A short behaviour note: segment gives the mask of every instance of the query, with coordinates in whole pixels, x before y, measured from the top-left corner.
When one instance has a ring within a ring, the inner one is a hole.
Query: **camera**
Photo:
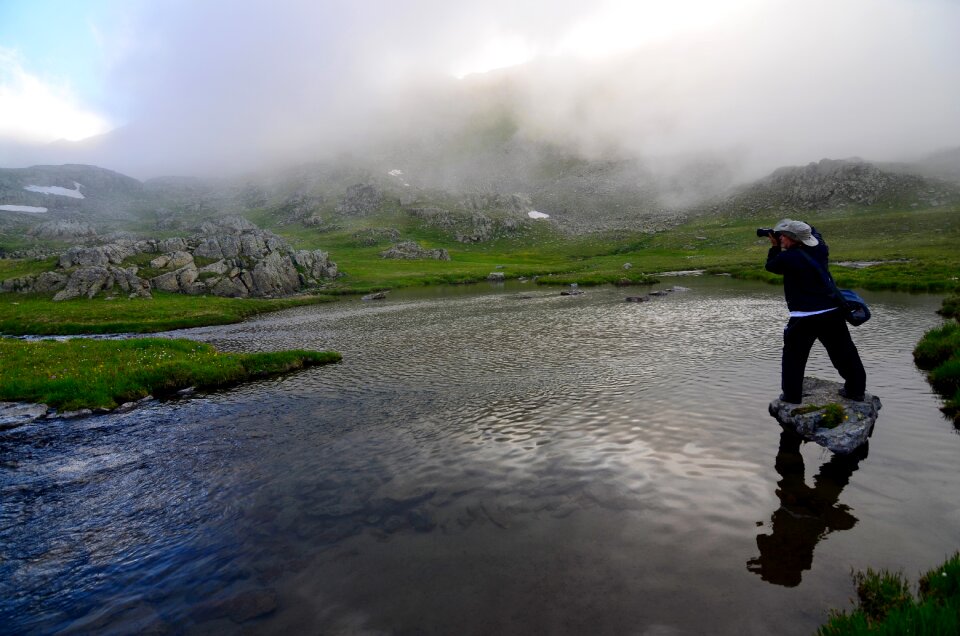
[[[758,228],[756,231],[756,235],[759,237],[763,237],[772,236],[778,240],[781,234],[782,233],[771,228]]]

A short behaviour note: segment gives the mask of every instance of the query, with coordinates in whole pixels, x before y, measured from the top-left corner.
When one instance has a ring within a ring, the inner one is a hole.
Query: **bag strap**
[[[820,274],[829,289],[831,290],[833,298],[839,302],[841,307],[844,305],[844,300],[842,295],[835,282],[825,269],[809,254],[802,248],[797,248],[800,252],[814,267]]]

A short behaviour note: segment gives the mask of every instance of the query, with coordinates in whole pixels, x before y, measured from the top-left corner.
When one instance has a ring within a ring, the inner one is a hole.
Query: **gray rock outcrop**
[[[74,220],[56,220],[41,223],[29,230],[28,234],[39,239],[46,240],[71,241],[83,241],[95,238],[98,235],[95,229],[86,223]]]
[[[450,261],[450,256],[446,249],[425,249],[415,242],[409,241],[405,241],[394,245],[388,249],[380,253],[381,257],[387,259],[430,259],[446,261]]]
[[[60,255],[56,271],[0,281],[0,292],[55,293],[54,300],[66,300],[85,296],[91,298],[102,292],[111,294],[115,288],[132,297],[151,297],[150,289],[195,295],[210,294],[229,297],[272,297],[292,294],[340,275],[336,264],[330,261],[328,253],[318,250],[295,250],[279,237],[254,225],[239,217],[226,217],[215,222],[206,222],[201,227],[201,233],[189,238],[177,237],[160,240],[122,241],[94,247],[75,246]],[[140,268],[130,264],[129,259],[142,254],[158,254],[148,262],[152,272],[148,281],[139,276]]]
[[[106,266],[92,265],[77,268],[71,272],[64,288],[56,293],[53,298],[54,301],[70,300],[84,296],[92,298],[99,293],[112,291],[116,287],[131,297],[151,297],[150,284],[138,277],[136,267],[124,268],[113,266]]]
[[[125,260],[137,254],[138,251],[134,244],[127,242],[119,242],[95,247],[72,247],[60,255],[58,267],[62,269],[68,269],[72,267],[119,265]]]
[[[336,207],[336,212],[345,216],[367,216],[378,211],[384,199],[384,193],[375,186],[368,184],[356,184],[348,187],[343,197]]]
[[[784,428],[794,431],[804,439],[819,444],[838,454],[849,454],[867,442],[872,433],[881,404],[879,398],[867,393],[862,402],[854,401],[841,397],[838,392],[842,385],[838,383],[806,376],[803,383],[802,404],[788,403],[776,398],[769,405],[769,412]]]
[[[419,220],[422,226],[439,229],[452,237],[459,243],[479,243],[518,233],[530,227],[529,223],[525,220],[508,217],[502,218],[494,218],[478,211],[462,212],[449,211],[441,208],[424,207],[407,209],[407,214]]]

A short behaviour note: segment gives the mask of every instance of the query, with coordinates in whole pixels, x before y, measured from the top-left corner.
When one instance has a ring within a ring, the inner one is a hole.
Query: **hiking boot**
[[[781,393],[778,399],[782,402],[794,404],[801,404],[802,400],[800,399],[789,399],[784,395],[786,394]]]
[[[861,402],[864,401],[864,394],[854,395],[849,394],[845,387],[841,387],[838,391],[838,394],[842,397],[849,400]]]

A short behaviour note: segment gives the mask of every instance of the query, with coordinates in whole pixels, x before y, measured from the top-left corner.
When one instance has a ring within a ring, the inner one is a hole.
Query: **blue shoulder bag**
[[[801,254],[817,269],[829,288],[833,291],[833,296],[844,313],[845,321],[854,326],[859,326],[870,319],[871,313],[867,304],[857,293],[849,289],[839,289],[832,278],[818,262],[800,247]]]

